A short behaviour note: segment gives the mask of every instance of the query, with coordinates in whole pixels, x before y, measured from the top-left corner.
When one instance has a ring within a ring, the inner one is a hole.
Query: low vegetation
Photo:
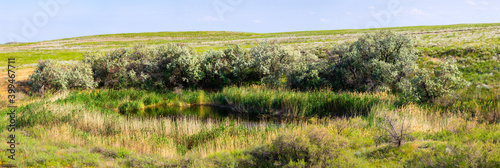
[[[10,161],[6,151],[0,152],[0,164],[13,163],[20,167],[500,167],[500,124],[499,70],[498,24],[469,26],[463,25],[436,27],[411,27],[375,32],[371,30],[292,32],[297,37],[286,37],[286,33],[266,34],[223,32],[213,32],[204,39],[198,37],[207,34],[202,32],[173,33],[121,34],[115,37],[131,38],[139,36],[183,38],[172,43],[147,40],[146,44],[132,45],[126,42],[85,42],[85,45],[103,45],[92,48],[101,50],[84,53],[81,60],[66,62],[49,59],[40,60],[22,92],[17,94],[23,102],[18,111],[16,139],[20,142],[16,161]],[[196,115],[161,115],[149,109],[163,107],[189,108],[201,105],[229,109],[236,117],[202,117],[203,109]],[[8,109],[1,109],[1,119],[6,124]],[[10,44],[13,50],[33,44]],[[475,37],[469,31],[477,31],[486,38]],[[91,38],[107,38],[116,36],[102,35]],[[7,144],[0,144],[0,149],[7,149]],[[6,137],[9,132],[3,131],[0,135]],[[260,41],[252,39],[275,37]],[[219,44],[231,40],[240,41]]]

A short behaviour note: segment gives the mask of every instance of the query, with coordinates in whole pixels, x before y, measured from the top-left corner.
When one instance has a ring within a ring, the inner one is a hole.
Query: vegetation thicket
[[[67,79],[70,83],[69,88],[81,87],[85,89],[90,89],[94,88],[90,81],[88,67],[92,68],[92,77],[100,87],[116,89],[139,87],[150,89],[197,88],[215,88],[220,89],[225,86],[258,83],[271,87],[278,87],[305,90],[319,89],[328,87],[336,91],[345,90],[349,91],[374,92],[386,91],[403,94],[408,100],[419,101],[431,101],[453,91],[464,87],[465,81],[461,78],[461,74],[454,61],[448,61],[439,65],[433,72],[424,68],[420,69],[416,63],[416,56],[411,38],[405,35],[388,32],[380,32],[376,34],[365,34],[353,43],[345,43],[331,48],[329,61],[319,59],[313,54],[302,52],[271,42],[264,42],[244,53],[238,45],[229,47],[223,51],[209,51],[203,54],[199,55],[183,44],[171,44],[153,47],[137,46],[131,49],[121,49],[105,53],[90,53],[78,64],[68,69],[71,75],[65,75],[67,70],[58,69],[56,73],[52,68],[62,68],[53,65],[51,60],[40,62],[37,70],[31,78],[33,90],[40,90],[42,85],[48,88],[57,90],[68,89],[65,76],[75,76],[76,79]]]

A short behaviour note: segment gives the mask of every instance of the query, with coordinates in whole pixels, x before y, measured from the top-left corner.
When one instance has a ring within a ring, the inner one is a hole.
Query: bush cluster
[[[31,86],[32,90],[41,94],[47,91],[53,90],[76,89],[92,89],[96,87],[96,84],[92,75],[92,70],[88,64],[80,63],[68,66],[63,66],[59,64],[55,61],[50,59],[45,61],[40,61],[36,69],[32,75],[30,75],[28,85]]]
[[[32,85],[35,90],[39,90],[45,86],[54,89],[83,88],[87,89],[95,86],[92,80],[100,87],[118,89],[134,87],[151,88],[157,89],[188,88],[220,89],[229,85],[242,85],[259,83],[271,87],[282,87],[303,90],[317,89],[328,87],[334,90],[365,91],[375,92],[380,91],[386,91],[403,94],[408,99],[412,101],[429,101],[451,92],[455,89],[463,87],[463,79],[454,62],[449,61],[432,71],[425,69],[419,69],[416,63],[416,56],[412,39],[406,35],[389,32],[382,32],[374,34],[365,34],[355,42],[338,45],[328,52],[329,59],[321,59],[307,51],[300,51],[272,42],[264,42],[246,51],[237,46],[230,46],[222,51],[209,51],[203,54],[197,54],[190,48],[181,44],[171,44],[152,47],[142,46],[137,46],[130,49],[120,49],[105,53],[100,52],[87,54],[81,63],[76,66],[68,68],[54,65],[53,61],[48,60],[40,63],[37,71],[32,77]]]

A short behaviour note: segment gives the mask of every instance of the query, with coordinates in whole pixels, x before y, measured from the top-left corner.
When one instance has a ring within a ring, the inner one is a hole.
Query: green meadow
[[[19,167],[500,167],[500,23],[472,24],[402,27],[378,29],[307,31],[299,32],[267,33],[223,32],[158,32],[97,35],[28,43],[0,45],[0,66],[7,67],[7,58],[15,58],[18,69],[33,69],[33,74],[25,79],[17,79],[17,99],[16,160],[10,160],[9,143],[0,143],[0,165],[15,165]],[[6,139],[12,133],[8,131],[9,114],[6,92],[0,110],[0,136]]]

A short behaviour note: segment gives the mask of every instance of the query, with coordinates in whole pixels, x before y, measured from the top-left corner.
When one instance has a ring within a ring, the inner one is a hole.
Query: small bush
[[[379,123],[378,127],[383,130],[387,133],[387,135],[383,135],[377,138],[378,140],[376,141],[380,141],[381,139],[385,139],[389,138],[392,143],[398,147],[400,147],[404,141],[405,140],[406,140],[410,133],[410,126],[409,121],[407,121],[405,117],[401,118],[391,117],[393,116],[391,116],[386,115],[382,117],[382,121],[383,122]]]
[[[270,42],[264,42],[253,48],[248,52],[252,59],[252,67],[257,71],[262,83],[271,86],[283,86],[286,84],[286,80],[285,76],[286,72],[290,70],[291,66],[295,62],[300,59],[300,53],[289,48]]]
[[[293,65],[291,69],[287,75],[287,81],[290,88],[298,89],[302,90],[317,89],[323,88],[329,86],[328,81],[324,77],[326,74],[326,62],[319,60],[315,60],[310,62],[306,61],[297,63]]]
[[[42,94],[49,90],[54,90],[54,91],[70,89],[93,89],[96,85],[89,65],[81,63],[73,65],[64,66],[59,64],[53,60],[49,59],[44,61],[40,61],[37,68],[34,73],[30,75],[28,84],[33,90]]]
[[[201,61],[201,57],[197,56],[191,49],[181,44],[168,44],[170,45],[161,46],[156,48],[157,56],[156,58],[158,62],[157,67],[157,73],[154,75],[158,81],[155,83],[161,84],[162,87],[171,88],[178,86],[182,86],[186,87],[195,86],[204,76],[201,70],[200,65]]]
[[[36,91],[42,94],[48,90],[56,90],[67,89],[67,80],[65,74],[64,68],[61,67],[56,61],[48,59],[48,60],[39,62],[37,68],[31,76],[30,74],[28,85],[33,89],[31,90]]]
[[[154,56],[151,52],[151,50],[143,46],[136,46],[129,50],[123,49],[118,49],[112,52],[104,53],[90,53],[86,54],[82,62],[91,65],[94,78],[98,85],[103,87],[119,89],[121,88],[136,87],[142,86],[150,82],[152,73],[156,66],[156,62],[153,58]]]
[[[249,58],[247,58],[243,50],[237,45],[235,45],[223,51],[213,51],[213,50],[206,52],[203,58],[202,65],[202,69],[204,73],[204,77],[202,81],[201,80],[201,85],[206,88],[215,88],[220,89],[225,86],[232,84],[238,84],[245,81],[250,80],[249,75],[250,72],[249,67]]]
[[[329,159],[334,158],[339,156],[338,148],[344,144],[333,139],[326,128],[316,127],[309,127],[304,134],[298,133],[290,134],[286,134],[279,137],[270,144],[269,145],[257,148],[249,152],[251,157],[246,166],[255,167],[278,167],[300,165],[307,167],[330,167]]]
[[[366,91],[388,91],[397,89],[396,84],[404,78],[408,77],[409,74],[413,72],[416,67],[416,56],[413,47],[413,42],[407,35],[398,35],[391,32],[380,32],[375,34],[366,34],[361,37],[355,42],[351,44],[344,43],[335,47],[331,53],[330,62],[331,66],[329,68],[330,73],[327,78],[335,89]]]
[[[450,94],[453,90],[460,89],[467,85],[467,81],[463,80],[461,77],[461,73],[458,69],[456,65],[454,60],[449,59],[444,63],[440,64],[433,72],[429,72],[427,69],[423,69],[419,70],[411,80],[412,85],[407,87],[414,87],[413,91],[421,101],[431,101],[441,96]]]

